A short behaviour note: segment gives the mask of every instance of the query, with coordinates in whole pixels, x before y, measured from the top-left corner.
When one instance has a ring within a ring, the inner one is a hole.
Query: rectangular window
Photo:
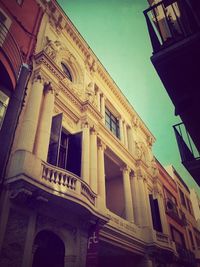
[[[186,203],[184,193],[179,189],[180,195],[181,203],[186,209]]]
[[[108,129],[118,138],[120,138],[119,131],[119,122],[117,118],[106,108],[105,109],[105,124]]]
[[[75,134],[71,134],[67,133],[66,132],[62,127],[62,113],[53,117],[52,120],[51,133],[49,147],[48,155],[48,159],[47,161],[51,164],[67,170],[79,176],[81,175],[81,162],[82,140],[82,133],[80,132]]]
[[[171,232],[173,241],[179,245],[185,248],[186,247],[185,243],[185,239],[183,234],[175,228],[176,227],[171,226]]]
[[[159,208],[158,201],[157,199],[153,199],[153,195],[151,194],[150,193],[149,198],[151,210],[152,219],[154,231],[155,230],[159,232],[162,232],[162,228],[160,214]]]
[[[177,201],[176,199],[165,187],[164,191],[165,197],[166,211],[168,212],[172,212],[177,214],[178,216]]]

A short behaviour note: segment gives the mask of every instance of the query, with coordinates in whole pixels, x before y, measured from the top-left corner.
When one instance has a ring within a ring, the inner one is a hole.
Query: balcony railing
[[[194,144],[192,140],[183,123],[180,123],[173,126],[179,149],[181,156],[181,158],[182,162],[186,162],[200,159],[200,155]]]
[[[74,193],[78,196],[82,196],[88,200],[94,207],[96,203],[96,195],[91,189],[88,184],[84,182],[81,178],[74,174],[66,170],[63,170],[57,167],[44,162],[42,164],[43,171],[42,172],[42,180],[44,180],[48,186],[59,191],[59,192],[68,193],[69,195]]]
[[[183,164],[190,174],[191,174],[198,184],[200,184],[199,176],[200,174],[200,156],[199,152],[193,142],[183,123],[180,123],[173,126],[177,142],[181,158]]]
[[[192,4],[189,4],[187,0],[163,0],[145,10],[144,13],[154,53],[159,51],[164,48],[176,43],[181,40],[192,35],[200,30],[200,18],[198,14],[194,9]]]
[[[10,32],[2,22],[0,22],[0,51],[2,51],[5,57],[6,57],[10,64],[10,66],[15,76],[16,80],[18,79],[19,74],[22,63],[22,58],[20,50],[18,46],[18,45],[13,37]]]

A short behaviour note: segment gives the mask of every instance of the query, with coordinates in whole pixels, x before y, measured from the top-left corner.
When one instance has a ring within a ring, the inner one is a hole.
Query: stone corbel
[[[132,120],[132,125],[135,129],[139,127],[139,120],[137,116],[134,116]]]
[[[153,140],[151,136],[148,136],[146,140],[148,147],[151,148],[153,144]]]
[[[86,59],[85,61],[86,67],[90,72],[92,75],[97,71],[97,64],[95,60],[96,59],[92,59],[94,58],[89,54]]]
[[[32,192],[30,190],[23,188],[19,188],[21,189],[17,189],[10,192],[10,199],[19,201],[20,202],[25,202],[31,198],[32,196]]]
[[[66,21],[55,5],[52,1],[49,1],[48,5],[49,21],[52,26],[53,28],[54,26],[54,28],[58,34],[60,34],[62,30],[66,27],[67,22]]]

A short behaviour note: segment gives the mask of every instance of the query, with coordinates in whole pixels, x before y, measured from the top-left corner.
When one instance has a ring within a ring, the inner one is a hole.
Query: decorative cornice
[[[58,96],[55,100],[55,103],[58,108],[59,106],[59,110],[62,112],[64,113],[62,114],[66,114],[75,122],[73,123],[78,123],[79,119],[80,119],[80,115],[73,110],[69,108],[66,104],[68,103],[65,102],[60,100]]]
[[[52,60],[46,53],[45,51],[42,51],[37,54],[36,54],[34,58],[35,60],[36,66],[44,67],[48,69],[53,76],[59,81],[60,81],[65,78],[65,76],[63,72],[61,70]]]

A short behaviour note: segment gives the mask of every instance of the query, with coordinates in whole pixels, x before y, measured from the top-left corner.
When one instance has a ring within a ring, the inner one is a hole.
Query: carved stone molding
[[[55,83],[56,80],[57,82],[62,80],[65,76],[61,69],[61,68],[58,67],[51,58],[45,51],[42,51],[37,54],[36,54],[34,58],[35,60],[36,65],[36,69],[38,69],[43,72],[43,75],[49,76],[45,70],[46,69],[51,73]],[[52,81],[52,78],[51,79]]]
[[[98,148],[99,149],[105,150],[106,148],[106,144],[100,139],[99,138],[97,142]]]

